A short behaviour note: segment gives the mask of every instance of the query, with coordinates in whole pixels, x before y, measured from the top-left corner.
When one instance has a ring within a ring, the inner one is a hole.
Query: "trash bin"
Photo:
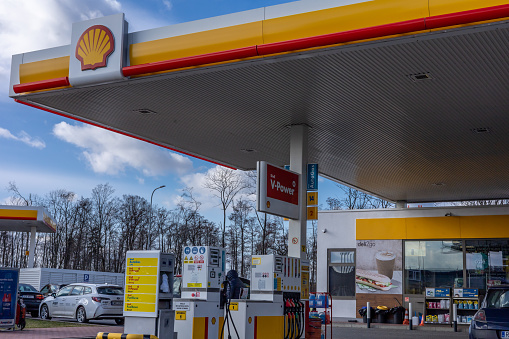
[[[397,307],[391,308],[389,311],[389,316],[388,321],[389,323],[398,324],[402,324],[404,319],[405,308],[401,306],[399,306]]]
[[[388,307],[384,306],[378,306],[376,310],[375,309],[376,318],[378,323],[387,323],[387,318],[389,311]]]
[[[358,310],[358,312],[363,318],[363,323],[367,323],[367,307],[365,306]],[[375,322],[375,311],[372,307],[371,309],[371,314],[370,312],[371,318],[371,322]]]

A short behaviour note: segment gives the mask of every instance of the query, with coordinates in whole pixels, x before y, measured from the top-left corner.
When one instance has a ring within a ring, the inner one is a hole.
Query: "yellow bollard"
[[[134,334],[115,333],[111,333],[99,332],[96,337],[96,339],[158,339],[158,337],[154,335]]]

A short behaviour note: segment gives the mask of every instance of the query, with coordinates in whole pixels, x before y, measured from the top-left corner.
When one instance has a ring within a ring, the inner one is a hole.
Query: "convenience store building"
[[[357,311],[369,301],[375,306],[382,305],[390,307],[400,304],[407,305],[412,302],[414,311],[424,313],[426,288],[449,288],[452,294],[454,289],[465,288],[478,289],[479,299],[490,286],[509,283],[509,206],[463,207],[405,208],[365,210],[320,211],[318,222],[318,244],[317,291],[328,291],[334,299],[334,317],[357,317]],[[392,274],[391,288],[385,291],[356,284],[355,277],[357,270],[379,273]],[[394,258],[389,273],[377,257],[381,253],[389,253]]]

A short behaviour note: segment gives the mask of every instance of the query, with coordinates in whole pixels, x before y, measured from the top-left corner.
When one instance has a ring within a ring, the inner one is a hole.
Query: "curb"
[[[424,326],[414,326],[413,329],[415,331],[443,332],[455,332],[452,326]],[[409,331],[408,326],[409,325],[389,324],[371,323],[370,327],[373,328],[383,329],[400,330],[405,330]],[[332,327],[341,328],[364,328],[369,330],[366,323],[358,322],[347,323],[343,322],[336,322],[332,321]],[[458,326],[458,332],[468,332],[468,326]]]

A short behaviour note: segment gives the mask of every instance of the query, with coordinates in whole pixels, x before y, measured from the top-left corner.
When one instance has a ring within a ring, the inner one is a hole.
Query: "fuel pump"
[[[173,339],[174,335],[174,314],[172,309],[173,293],[174,255],[160,252],[162,251],[128,251],[126,254],[126,276],[124,296],[124,307],[123,314],[125,318],[124,333],[129,334],[155,335],[160,339]]]
[[[175,299],[173,308],[175,312],[175,331],[177,334],[177,339],[198,338],[207,338],[209,339],[218,338],[221,328],[223,320],[223,311],[220,307],[220,297],[222,284],[225,279],[226,254],[224,248],[204,246],[186,246],[183,250],[182,283],[181,298]]]
[[[229,304],[229,312],[236,329],[225,329],[224,339],[232,338],[237,339],[238,331],[239,339],[276,338],[295,339],[303,337],[304,329],[304,305],[301,301],[301,291],[302,279],[300,258],[295,258],[276,255],[261,255],[252,257],[251,274],[250,300],[231,300]]]

